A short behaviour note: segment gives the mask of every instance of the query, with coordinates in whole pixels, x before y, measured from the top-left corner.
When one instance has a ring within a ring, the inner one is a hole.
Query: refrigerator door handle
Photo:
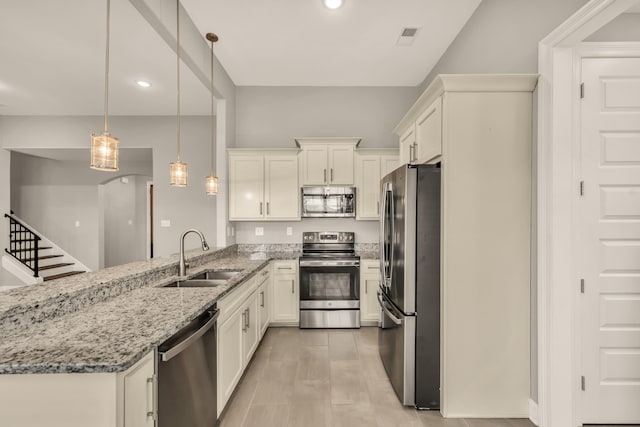
[[[381,293],[378,293],[378,301],[380,306],[384,312],[392,321],[394,323],[397,325],[402,325],[402,319],[399,318],[394,315],[386,306],[386,305],[383,300],[382,297]]]
[[[383,197],[381,221],[381,232],[382,254],[381,266],[383,287],[389,290],[392,279],[392,272],[394,260],[394,245],[393,238],[395,234],[394,211],[393,186],[391,182],[385,182],[383,185]],[[386,241],[387,234],[390,236],[390,242]],[[390,228],[389,233],[387,233],[387,226]],[[389,207],[389,211],[387,216],[387,210]]]

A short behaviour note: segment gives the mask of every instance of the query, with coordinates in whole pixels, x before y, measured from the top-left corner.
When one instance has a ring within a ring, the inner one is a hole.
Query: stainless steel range
[[[299,258],[300,284],[300,328],[360,328],[360,321],[359,272],[360,257],[355,255],[355,236],[353,232],[303,232],[303,255]]]

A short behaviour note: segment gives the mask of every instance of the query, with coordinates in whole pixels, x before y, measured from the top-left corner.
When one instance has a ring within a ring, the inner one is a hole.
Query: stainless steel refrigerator
[[[383,364],[396,393],[403,404],[428,409],[439,409],[440,399],[440,276],[441,168],[435,165],[404,165],[382,179],[382,207],[380,240],[382,278],[378,298],[382,313],[378,337],[380,354]]]

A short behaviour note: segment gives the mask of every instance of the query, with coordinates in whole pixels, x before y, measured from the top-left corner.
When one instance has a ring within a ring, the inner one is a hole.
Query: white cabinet
[[[218,347],[217,354],[218,358],[217,363],[218,399],[218,416],[233,392],[244,370],[244,354],[243,350],[244,342],[244,334],[245,320],[243,307],[218,325],[217,330]]]
[[[294,326],[299,324],[299,300],[298,277],[298,264],[297,260],[281,260],[272,262],[272,274],[271,325],[285,325]]]
[[[229,150],[229,221],[255,220],[299,220],[298,150],[265,151],[243,150]]]
[[[360,268],[360,308],[361,324],[364,326],[373,326],[377,325],[380,319],[380,309],[377,297],[377,292],[380,285],[380,265],[379,260],[362,260]]]
[[[400,164],[409,164],[414,163],[414,152],[416,139],[415,128],[415,123],[410,123],[404,132],[400,136],[399,140],[400,160]]]
[[[527,416],[530,378],[529,356],[531,177],[532,94],[537,82],[537,75],[443,75],[435,78],[397,126],[394,132],[401,138],[415,129],[418,162],[441,161],[441,309],[442,398],[441,411],[444,417],[471,416],[481,418]],[[496,383],[495,378],[509,379]]]
[[[259,331],[260,339],[264,334],[269,326],[270,318],[270,308],[269,310],[271,288],[270,283],[270,268],[265,268],[259,277],[260,284],[257,291],[259,318]]]
[[[437,158],[442,154],[442,96],[435,99],[418,117],[415,124],[416,138],[414,153],[415,163],[426,163],[432,161]]]
[[[356,207],[356,220],[378,220],[380,209],[380,179],[398,166],[399,158],[397,154],[397,150],[358,150],[356,158],[356,196],[357,200]]]
[[[127,370],[119,373],[29,374],[12,374],[0,375],[0,426],[99,427],[152,427],[156,425],[157,408],[156,403],[157,390],[155,378],[155,352],[151,351]]]
[[[354,185],[354,163],[355,149],[361,138],[297,138],[296,142],[301,149],[301,179],[302,185]]]
[[[259,343],[260,316],[258,310],[258,299],[257,292],[253,292],[242,307],[243,329],[243,367],[247,366]]]
[[[157,411],[157,385],[155,371],[155,361],[153,352],[151,352],[140,361],[122,374],[124,392],[122,397],[123,403],[124,427],[152,427],[156,425]]]

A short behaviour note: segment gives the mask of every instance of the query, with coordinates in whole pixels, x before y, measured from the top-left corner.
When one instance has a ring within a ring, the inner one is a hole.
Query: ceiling
[[[236,85],[243,86],[415,86],[421,83],[445,51],[480,3],[479,0],[346,0],[339,10],[326,9],[321,0],[272,0],[268,1],[244,0],[181,0],[201,33],[214,32],[221,38],[214,48],[217,56]],[[417,36],[411,46],[398,46],[396,43],[404,27],[419,28]]]

